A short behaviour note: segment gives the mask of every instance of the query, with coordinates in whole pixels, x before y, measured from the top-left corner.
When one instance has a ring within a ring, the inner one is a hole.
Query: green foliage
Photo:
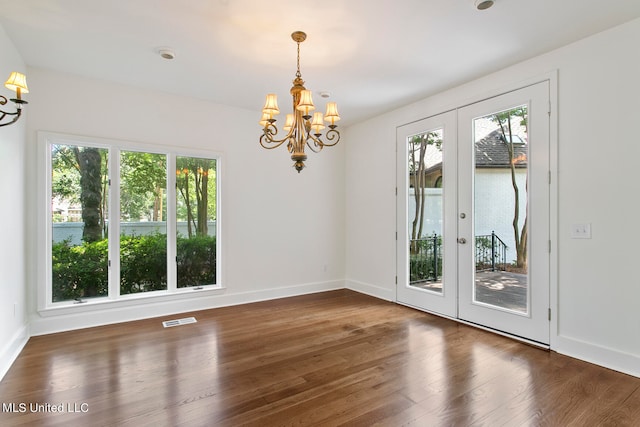
[[[159,234],[140,236],[120,236],[120,294],[127,294],[167,289],[167,248],[166,235]]]
[[[52,196],[75,203],[79,203],[80,187],[80,175],[76,157],[71,146],[59,145],[51,145],[52,177]]]
[[[108,239],[73,246],[69,241],[55,243],[52,248],[52,280],[53,302],[108,295]],[[120,236],[121,258],[120,263],[121,273],[120,294],[127,294],[167,289],[167,250],[166,235],[162,234],[140,236]],[[180,287],[208,285],[216,283],[216,238],[212,236],[200,236],[189,239],[177,237],[177,273]]]
[[[411,240],[410,245],[410,256],[409,263],[410,283],[429,281],[438,281],[442,276],[442,236],[435,236],[435,235],[416,240]]]
[[[440,257],[436,260],[431,256],[427,257],[413,256],[413,254],[410,258],[409,273],[410,271],[410,283],[413,283],[427,281],[437,281],[442,275],[442,258]],[[436,271],[436,265],[437,267],[437,274]]]
[[[121,218],[131,221],[143,219],[154,221],[166,217],[166,202],[164,202],[164,190],[166,186],[166,155],[150,153],[122,151],[120,165],[120,202]],[[161,204],[163,211],[158,211]]]
[[[520,126],[527,127],[527,106],[523,105],[512,109],[496,113],[490,117],[490,120],[500,125],[505,126],[509,122],[515,119]]]
[[[80,203],[82,208],[82,220],[85,225],[83,229],[83,240],[93,242],[101,240],[106,230],[105,216],[107,208],[107,201],[106,197],[108,177],[108,150],[94,147],[84,147],[72,145],[63,145],[53,144],[51,148],[52,181],[51,186],[52,198],[58,202],[65,202],[72,205]],[[64,221],[62,215],[52,220],[59,222]]]
[[[177,255],[178,287],[200,286],[214,284],[216,283],[216,238],[209,236],[195,236],[191,238],[178,238],[177,245]]]
[[[443,136],[442,130],[437,130],[435,131],[411,136],[408,142],[409,144],[409,161],[408,165],[409,169],[409,173],[415,173],[425,168],[425,154],[427,147],[433,145],[440,151],[442,151]]]
[[[188,236],[200,235],[204,236],[208,235],[207,223],[217,217],[216,192],[217,162],[213,159],[178,156],[176,160],[176,186],[178,193],[176,204],[176,211],[178,220],[187,222]]]
[[[67,241],[63,241],[53,245],[52,250],[52,302],[99,296],[106,296],[108,292],[108,241],[106,240],[74,246]]]

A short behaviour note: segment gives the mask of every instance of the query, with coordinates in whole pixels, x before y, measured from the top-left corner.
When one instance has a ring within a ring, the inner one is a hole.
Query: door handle
[[[459,244],[466,244],[466,242],[467,242],[465,238],[458,238],[457,240]]]

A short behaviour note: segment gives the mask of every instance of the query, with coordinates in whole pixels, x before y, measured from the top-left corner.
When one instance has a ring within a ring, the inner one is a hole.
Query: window
[[[46,307],[69,305],[88,302],[125,299],[134,296],[153,296],[220,287],[217,263],[219,251],[218,232],[219,227],[218,214],[219,157],[211,153],[199,153],[194,157],[177,150],[117,142],[47,135],[46,140],[50,177],[47,194],[50,233],[46,243],[49,267],[46,280]]]
[[[207,158],[187,157],[181,157],[176,158],[176,180],[177,254],[177,286],[181,288],[194,286],[198,287],[216,282],[216,213],[217,209],[216,172],[216,160]]]
[[[120,151],[119,176],[120,174],[119,213],[120,222],[119,239],[120,295],[167,289],[167,232],[166,213],[167,163],[165,154],[130,151]]]

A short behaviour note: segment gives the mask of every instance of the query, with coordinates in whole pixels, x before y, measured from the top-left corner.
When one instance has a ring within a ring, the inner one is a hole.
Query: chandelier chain
[[[300,65],[300,43],[298,40],[297,45],[297,69],[296,76],[297,78],[301,78]]]

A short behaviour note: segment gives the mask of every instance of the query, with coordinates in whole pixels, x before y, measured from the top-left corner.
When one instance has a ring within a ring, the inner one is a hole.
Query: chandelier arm
[[[325,145],[323,141],[318,137],[314,136],[313,134],[309,133],[306,138],[306,145],[315,153],[319,153]]]
[[[333,146],[337,144],[340,140],[341,135],[339,131],[334,128],[329,130],[325,133],[325,137],[327,141],[333,141],[335,138],[335,142],[324,142],[323,145],[326,146]]]
[[[17,108],[16,112],[6,112],[2,110],[0,110],[0,121],[5,120],[3,119],[7,116],[14,116],[13,119],[5,123],[0,123],[0,127],[9,125],[16,122],[20,117],[21,115],[22,110],[21,108]],[[8,102],[7,98],[1,95],[0,96],[0,105],[4,105]]]
[[[278,147],[282,145],[286,141],[290,138],[292,133],[290,130],[284,138],[280,139],[275,139],[276,134],[277,136],[278,131],[275,125],[271,124],[265,126],[263,135],[261,135],[259,141],[262,147],[266,149],[273,149]]]
[[[322,141],[321,136],[317,137],[312,134],[311,133],[307,134],[306,141],[307,146],[315,153],[319,153],[323,147],[328,146],[333,146],[337,144],[340,139],[340,132],[334,129],[330,129],[325,135],[326,140],[331,141],[335,140],[335,142],[328,142]]]

